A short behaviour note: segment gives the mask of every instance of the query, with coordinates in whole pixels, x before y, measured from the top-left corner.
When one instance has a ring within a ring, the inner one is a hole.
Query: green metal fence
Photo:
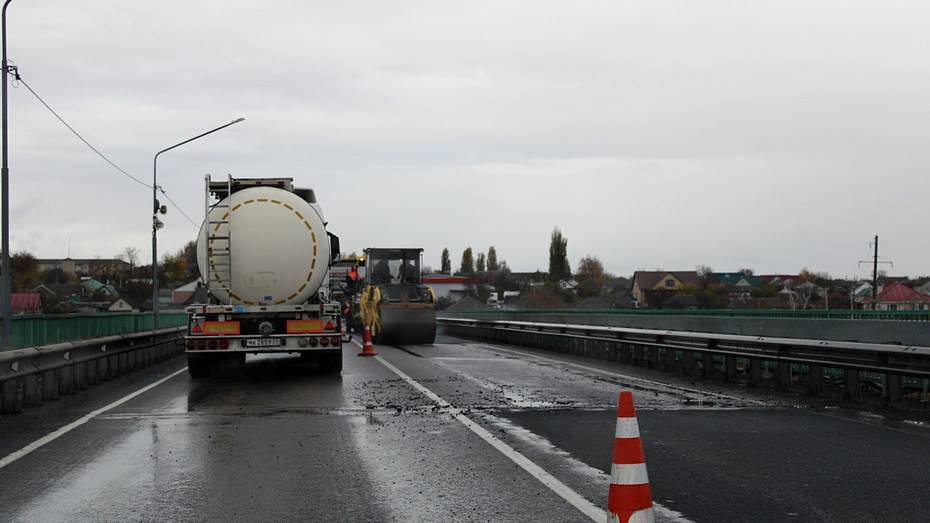
[[[479,317],[504,313],[515,317],[524,314],[581,315],[683,316],[749,317],[819,319],[883,320],[904,321],[930,321],[930,310],[905,311],[907,310],[889,311],[855,310],[792,310],[770,309],[701,309],[697,310],[641,309],[562,309],[520,310],[488,309],[490,310],[456,311],[445,314],[440,310],[438,316],[459,317]]]
[[[82,339],[152,330],[154,326],[152,313],[101,313],[99,314],[36,315],[21,315],[13,317],[13,338],[14,348],[29,347]],[[184,312],[159,313],[159,328],[166,328],[186,325],[187,317]]]

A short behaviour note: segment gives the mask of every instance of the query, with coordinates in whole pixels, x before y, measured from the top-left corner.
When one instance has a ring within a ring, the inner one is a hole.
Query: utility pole
[[[874,238],[874,245],[873,268],[873,282],[872,295],[873,301],[877,298],[878,278],[878,245],[879,238],[877,234]]]
[[[0,104],[2,104],[2,168],[0,168],[0,191],[2,191],[2,201],[0,201],[0,220],[2,220],[2,238],[0,238],[0,288],[0,324],[0,349],[6,349],[12,347],[12,322],[11,299],[12,285],[10,255],[9,192],[8,139],[8,103],[7,98],[8,80],[7,75],[16,70],[15,66],[11,68],[8,64],[6,38],[6,19],[7,7],[12,0],[5,0],[0,18],[0,39],[2,39],[2,92]]]
[[[889,261],[880,261],[879,256],[879,251],[878,247],[879,243],[879,236],[875,235],[872,245],[873,249],[873,255],[871,260],[863,260],[859,262],[860,266],[864,264],[871,264],[873,269],[872,280],[872,296],[873,308],[878,294],[878,264],[887,264],[893,267],[893,262]]]

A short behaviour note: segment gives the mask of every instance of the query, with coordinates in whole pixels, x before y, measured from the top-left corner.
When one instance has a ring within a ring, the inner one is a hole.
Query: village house
[[[901,283],[897,282],[893,282],[884,287],[874,300],[870,298],[863,300],[863,309],[868,310],[888,311],[915,310],[930,310],[930,295],[928,295],[907,287]]]
[[[640,303],[646,303],[650,293],[676,293],[683,287],[687,285],[697,286],[699,282],[699,278],[696,271],[636,271],[633,276],[632,289],[631,293],[634,299]]]

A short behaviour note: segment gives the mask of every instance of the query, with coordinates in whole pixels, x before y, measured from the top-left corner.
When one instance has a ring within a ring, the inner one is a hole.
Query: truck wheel
[[[207,377],[210,371],[210,362],[208,358],[193,356],[188,354],[188,370],[191,377],[195,379],[199,379]]]
[[[338,352],[320,354],[317,361],[320,369],[323,373],[330,374],[337,374],[341,373],[343,366],[342,351],[337,351]]]

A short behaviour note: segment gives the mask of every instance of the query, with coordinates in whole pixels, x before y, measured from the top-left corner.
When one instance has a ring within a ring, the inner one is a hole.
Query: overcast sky
[[[9,9],[9,53],[26,81],[91,142],[129,172],[150,181],[153,152],[240,116],[247,121],[161,156],[159,182],[198,224],[203,218],[203,175],[288,176],[316,190],[333,232],[341,236],[344,251],[373,246],[423,246],[428,264],[438,268],[441,248],[449,247],[456,265],[466,245],[483,252],[491,244],[515,271],[546,270],[549,235],[556,225],[566,233],[571,264],[592,253],[614,274],[654,268],[689,270],[700,264],[727,271],[751,266],[758,272],[795,273],[804,266],[838,276],[865,276],[871,236],[880,234],[883,257],[894,262],[894,274],[930,274],[927,209],[930,186],[930,59],[930,2],[692,1],[516,2],[104,1],[14,0]],[[120,175],[81,144],[21,87],[10,91],[13,249],[53,257],[71,257],[111,257],[131,244],[150,257],[150,192]],[[158,250],[175,250],[194,237],[197,229],[171,208]]]

